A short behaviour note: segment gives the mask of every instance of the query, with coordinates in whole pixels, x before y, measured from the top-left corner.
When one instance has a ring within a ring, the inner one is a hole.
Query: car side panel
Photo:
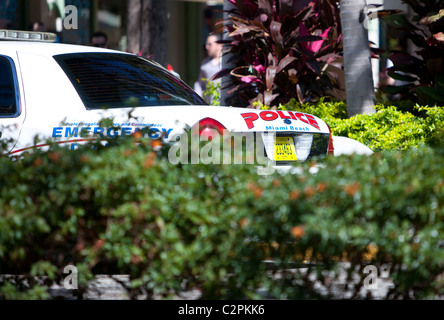
[[[76,118],[81,119],[85,117],[86,113],[81,101],[73,87],[61,69],[57,66],[52,58],[41,55],[24,52],[18,52],[18,57],[20,65],[23,85],[22,93],[24,98],[27,115],[23,125],[19,141],[14,149],[16,151],[33,146],[34,139],[37,135],[42,138],[47,138],[52,136],[52,128],[58,126],[68,118]]]
[[[23,94],[23,85],[21,79],[20,65],[19,65],[16,52],[13,50],[4,49],[6,50],[2,50],[0,56],[8,61],[14,78],[14,95],[18,103],[17,108],[17,113],[14,115],[0,115],[0,138],[2,142],[11,141],[12,143],[8,145],[9,149],[7,151],[11,151],[19,138],[23,123],[26,117],[26,113],[25,102]]]

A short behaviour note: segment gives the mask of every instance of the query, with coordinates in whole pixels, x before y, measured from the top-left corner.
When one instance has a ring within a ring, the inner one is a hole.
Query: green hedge
[[[54,145],[49,150],[30,153],[20,159],[0,158],[0,275],[20,275],[20,277],[0,277],[0,299],[50,299],[49,289],[54,282],[60,285],[66,276],[63,272],[65,265],[75,265],[79,273],[79,288],[72,292],[81,298],[96,274],[129,274],[131,282],[126,288],[129,298],[169,299],[178,294],[194,289],[200,290],[202,299],[298,299],[331,298],[338,279],[344,276],[340,271],[345,265],[347,289],[351,297],[360,297],[365,281],[364,266],[371,265],[381,268],[388,265],[394,286],[386,294],[385,299],[409,298],[432,299],[444,293],[444,252],[443,248],[444,220],[444,149],[420,148],[414,151],[376,153],[369,157],[355,155],[328,158],[300,164],[301,173],[289,174],[258,175],[255,167],[248,165],[171,165],[164,153],[153,151],[150,140],[136,147],[133,140],[121,138],[104,148],[96,144],[72,152]],[[293,263],[301,264],[305,268],[294,268]],[[318,173],[310,173],[317,164]],[[35,281],[36,277],[43,277],[44,281]],[[375,292],[368,290],[368,298]],[[273,261],[271,269],[266,262]]]
[[[346,136],[361,142],[374,151],[393,150],[405,150],[415,148],[422,145],[438,145],[442,144],[444,133],[444,108],[438,106],[430,107],[426,106],[424,107],[413,104],[408,101],[395,102],[397,104],[379,104],[375,106],[376,113],[365,115],[361,114],[348,118],[347,115],[345,102],[325,102],[322,100],[316,103],[309,103],[301,105],[294,100],[290,103],[280,107],[281,110],[300,110],[317,116],[327,122],[331,128],[334,135],[342,136]]]

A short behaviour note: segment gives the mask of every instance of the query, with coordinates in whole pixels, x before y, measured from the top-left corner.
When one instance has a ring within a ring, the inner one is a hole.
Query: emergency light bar
[[[45,32],[24,31],[0,29],[0,40],[14,40],[25,41],[48,42],[55,42],[57,39],[57,35],[53,33]]]

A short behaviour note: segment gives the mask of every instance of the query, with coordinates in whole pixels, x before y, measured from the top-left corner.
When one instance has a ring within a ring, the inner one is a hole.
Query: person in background
[[[98,32],[93,33],[90,38],[90,45],[92,46],[104,48],[108,48],[108,38],[106,33],[100,31],[96,31]]]
[[[209,103],[211,104],[212,97],[204,96],[204,91],[206,90],[206,86],[211,77],[221,70],[222,66],[222,53],[223,45],[216,42],[221,40],[221,36],[215,33],[208,35],[205,47],[208,55],[202,62],[200,69],[199,75],[197,80],[194,84],[194,90],[201,96]],[[213,81],[215,83],[220,83],[220,79]]]
[[[31,31],[42,32],[46,32],[46,28],[43,22],[39,21],[37,21],[32,24]]]

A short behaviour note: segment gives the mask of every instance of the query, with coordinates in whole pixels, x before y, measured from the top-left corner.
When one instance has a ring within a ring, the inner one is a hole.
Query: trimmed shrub
[[[444,149],[419,148],[414,151],[376,153],[371,157],[357,156],[328,157],[320,162],[314,160],[298,164],[298,173],[283,175],[278,172],[267,176],[260,176],[253,165],[172,165],[166,157],[167,146],[156,152],[159,142],[144,141],[137,147],[132,138],[119,138],[105,148],[93,143],[73,152],[55,145],[47,151],[36,151],[14,160],[0,156],[0,274],[5,276],[0,277],[0,297],[4,299],[50,299],[49,290],[53,283],[62,284],[67,275],[62,272],[68,264],[78,268],[78,289],[73,291],[80,299],[84,296],[93,277],[98,274],[127,274],[131,278],[129,284],[122,283],[130,299],[169,299],[192,289],[200,290],[202,299],[305,299],[338,297],[338,279],[346,286],[339,288],[343,298],[372,298],[373,291],[365,289],[365,266],[387,267],[394,286],[386,291],[385,299],[411,298],[432,299],[443,293],[444,175]],[[271,270],[264,264],[271,261]]]
[[[380,104],[375,107],[377,111],[373,114],[361,114],[348,118],[346,111],[346,106],[345,102],[325,102],[322,100],[315,104],[300,104],[294,100],[290,103],[279,107],[279,110],[298,110],[318,116],[329,124],[334,135],[341,136],[346,136],[361,142],[374,151],[391,150],[405,150],[414,148],[424,145],[441,145],[444,137],[443,131],[444,125],[444,108],[436,106],[434,107],[423,107],[409,104],[387,105]]]

